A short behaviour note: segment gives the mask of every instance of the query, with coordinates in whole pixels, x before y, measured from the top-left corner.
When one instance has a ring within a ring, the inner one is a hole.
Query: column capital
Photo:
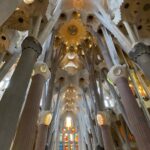
[[[130,52],[129,51],[129,55],[136,63],[137,61],[137,60],[140,56],[145,54],[150,55],[150,46],[147,45],[142,42],[139,42],[135,44]]]
[[[41,111],[39,115],[39,120],[38,121],[39,125],[42,125],[49,126],[51,122],[52,118],[52,113],[51,115],[50,111]]]
[[[38,55],[39,56],[40,55],[42,51],[42,47],[40,43],[33,37],[31,36],[29,36],[25,38],[22,44],[22,49],[23,51],[29,48],[34,50]]]
[[[35,75],[39,74],[43,76],[46,80],[50,78],[50,72],[48,67],[46,63],[41,62],[37,62],[34,67],[34,70],[33,75]]]
[[[111,123],[110,114],[108,112],[104,111],[99,111],[97,114],[97,121],[99,126],[110,125]]]
[[[112,67],[108,73],[108,77],[115,85],[117,80],[117,79],[122,77],[127,78],[128,76],[126,65],[125,64],[123,65],[116,65]]]

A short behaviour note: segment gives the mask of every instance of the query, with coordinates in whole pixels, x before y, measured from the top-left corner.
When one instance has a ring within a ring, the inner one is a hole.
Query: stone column
[[[0,121],[1,119],[0,128],[0,149],[5,150],[6,150],[10,149],[13,138],[14,138],[18,122],[18,121],[21,111],[25,98],[28,85],[32,72],[35,63],[38,57],[41,53],[42,49],[41,45],[32,37],[27,37],[24,41],[22,45],[22,50],[23,48],[22,54],[14,73],[11,79],[9,87],[6,90],[4,94],[0,103]]]
[[[107,68],[110,70],[114,64],[112,60],[108,51],[108,45],[106,45],[106,44],[102,39],[102,37],[98,34],[92,31],[92,33],[96,36],[98,41],[98,45],[100,49],[106,64]],[[100,126],[102,131],[102,135],[104,143],[104,148],[110,149],[114,149],[113,145],[114,146],[112,137],[109,125],[105,124],[106,125]],[[118,104],[121,106],[122,106],[119,101],[118,96],[113,88],[110,87],[112,86],[108,84],[108,87],[109,85],[111,91],[116,99],[118,100]],[[105,66],[103,64],[100,66],[101,72],[102,70],[104,75],[105,73]],[[126,114],[124,113],[124,109],[121,107],[122,112],[124,117],[126,118]],[[105,110],[104,113],[102,108],[102,112],[105,114]],[[97,117],[99,115],[98,113]],[[113,45],[109,46],[110,47]],[[113,148],[111,148],[112,146]],[[106,80],[107,82],[107,79]],[[108,143],[110,144],[107,144]]]
[[[105,150],[111,150],[109,149],[114,150],[115,150],[114,147],[112,136],[110,133],[111,133],[110,128],[108,125],[104,125],[100,127],[102,128],[101,129],[103,140]]]
[[[86,110],[88,114],[91,128],[91,130],[93,137],[93,146],[96,147],[96,145],[98,142],[95,129],[94,128],[94,122],[93,124],[90,112],[90,109],[88,105],[87,98],[86,97],[85,90],[83,90],[83,96],[85,103],[84,101],[86,108]]]
[[[101,129],[103,141],[104,146],[105,150],[115,150],[115,149],[112,136],[110,128],[110,119],[111,121],[109,114],[105,111],[100,111],[102,112],[98,112],[97,116],[97,120],[99,125]]]
[[[106,124],[102,126],[100,126],[100,130],[101,132],[104,145],[104,148],[107,150],[114,150],[114,147],[113,140],[111,135],[110,126]],[[94,78],[94,77],[93,75],[93,80],[90,81],[94,83],[91,83],[94,85],[92,86],[94,91],[96,101],[97,109],[97,116],[101,110],[105,115],[105,108],[103,95],[102,88],[104,87],[100,87],[101,89],[101,98],[97,90],[96,82]]]
[[[54,114],[53,117],[54,123],[54,127],[48,130],[51,130],[49,131],[54,130],[55,135],[54,133],[54,139],[55,143],[53,149],[57,149],[56,150],[58,149],[59,138],[59,134],[60,130],[59,131],[60,123],[61,117],[60,119],[61,112],[59,108],[61,108],[62,104],[61,103],[60,97],[61,91],[61,83],[60,85],[57,98],[57,103],[55,107],[54,113],[52,114]],[[51,143],[52,144],[53,141],[51,141]],[[50,147],[52,146],[50,144]],[[51,150],[50,148],[48,149]],[[56,109],[56,113],[55,111]]]
[[[37,137],[36,142],[35,150],[45,150],[46,143],[48,138],[48,133],[50,128],[50,124],[51,122],[48,124],[46,125],[42,123],[39,124],[38,131],[39,129]],[[51,103],[49,102],[52,102],[53,91],[54,83],[54,78],[55,77],[51,78],[49,85],[49,88],[51,88],[47,91],[52,92],[48,94],[49,96],[48,95],[47,100],[44,110],[45,112],[49,112],[50,115],[50,111]],[[62,83],[64,80],[64,78],[60,78],[59,83],[60,81],[60,85],[59,92],[60,92],[61,87]],[[58,93],[58,99],[60,95],[60,94],[61,93]],[[53,85],[53,87],[50,87],[50,85]],[[53,114],[53,117],[55,117],[54,115],[56,114]],[[50,119],[52,119],[51,121],[53,120],[53,118]],[[51,89],[52,91],[49,90]],[[56,107],[55,109],[57,109]],[[57,106],[58,108],[58,105]]]
[[[42,97],[43,88],[45,83],[49,77],[50,75],[49,69],[45,63],[37,63],[35,66],[34,72],[34,76],[32,77],[32,81],[31,85],[26,102],[19,124],[16,135],[12,150],[32,150],[34,146],[36,130],[37,122],[38,118],[40,101]]]
[[[121,101],[125,109],[126,115],[127,113],[127,118],[129,123],[129,127],[131,131],[134,136],[138,146],[140,150],[146,150],[150,149],[150,141],[149,143],[150,135],[150,127],[149,127],[145,116],[138,104],[129,87],[128,81],[128,77],[126,67],[127,66],[117,65],[113,67],[112,68],[108,74],[109,79],[116,85],[119,91],[121,97]]]
[[[120,94],[121,98],[121,102],[124,108],[125,113],[124,115],[126,122],[128,125],[131,131],[135,137],[137,143],[140,149],[140,150],[144,150],[149,149],[149,144],[148,140],[150,135],[150,130],[146,119],[142,111],[139,107],[134,96],[133,95],[129,87],[128,81],[128,77],[127,72],[125,67],[120,65],[117,65],[113,67],[108,60],[111,59],[107,52],[107,49],[104,45],[102,41],[100,36],[97,34],[99,46],[101,47],[101,50],[107,65],[110,71],[108,76],[116,85]],[[104,56],[103,52],[106,52]]]
[[[41,124],[39,124],[38,129],[38,133],[37,137],[36,142],[35,150],[44,150],[45,148],[45,144],[46,146],[48,131],[50,123],[49,125]],[[43,109],[43,111],[50,111],[52,99],[53,94],[54,80],[55,78],[52,74],[50,81],[49,80],[49,85],[48,94],[46,98],[46,103]]]
[[[45,150],[47,139],[48,128],[50,124],[52,119],[52,115],[51,115],[50,111],[42,111],[40,114],[39,124],[38,128],[38,132],[36,140],[35,150]]]
[[[149,70],[150,63],[150,46],[146,45],[143,43],[138,43],[136,44],[135,44],[133,49],[132,50],[129,54],[131,58],[136,62],[143,71],[150,81],[150,68]]]

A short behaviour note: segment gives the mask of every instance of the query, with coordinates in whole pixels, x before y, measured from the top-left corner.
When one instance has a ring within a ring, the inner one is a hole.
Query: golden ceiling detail
[[[6,31],[0,30],[0,53],[8,49],[10,44],[10,40],[8,36],[9,35]]]
[[[77,108],[76,104],[77,102],[80,98],[79,92],[78,91],[74,86],[70,85],[71,86],[68,86],[64,92],[63,99],[65,103],[64,110],[67,111],[74,112],[78,109]]]
[[[62,66],[60,67],[69,73],[69,74],[73,75],[77,73],[82,67],[82,64],[78,55],[74,52],[68,52],[65,56],[60,65]]]
[[[86,29],[81,20],[79,19],[71,19],[71,20],[67,22],[63,25],[61,27],[59,31],[59,37],[62,38],[62,39],[67,46],[74,46],[79,45],[82,41],[83,40],[86,38],[87,34]]]
[[[150,6],[149,8],[150,1],[146,0],[124,0],[124,3],[121,8],[122,18],[124,20],[132,24],[135,24],[137,27],[138,32],[141,38],[149,38],[150,30]],[[121,24],[121,29],[123,29],[123,27]]]
[[[73,0],[73,7],[79,9],[83,8],[84,4],[84,0]]]
[[[71,86],[67,87],[67,88],[65,92],[64,91],[64,96],[63,97],[65,101],[70,102],[68,101],[73,102],[74,102],[78,100],[79,98],[79,94],[77,90],[74,86]]]
[[[30,26],[30,18],[27,13],[26,13],[23,11],[19,9],[15,11],[8,19],[4,25],[5,26],[10,29],[13,29],[21,31],[29,30]]]

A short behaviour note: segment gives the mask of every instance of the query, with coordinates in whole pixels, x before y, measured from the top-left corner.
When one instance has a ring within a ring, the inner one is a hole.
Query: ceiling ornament
[[[141,0],[137,1],[129,0],[124,0],[124,2],[121,8],[122,19],[126,21],[131,24],[134,24],[137,28],[138,33],[141,39],[144,38],[149,38],[150,32],[150,2],[147,1],[149,0]],[[122,28],[124,27],[120,26],[122,30],[124,29]]]
[[[8,49],[10,45],[10,40],[9,33],[6,32],[2,30],[0,32],[0,53],[6,50],[8,50]]]
[[[68,74],[74,75],[75,74],[82,68],[82,65],[78,55],[74,52],[68,52],[65,56],[61,63],[61,68],[68,72]]]
[[[59,37],[61,37],[64,42],[67,46],[74,46],[79,45],[82,41],[83,40],[86,38],[87,34],[86,29],[81,20],[79,19],[71,19],[71,20],[67,22],[63,25],[61,27],[59,31]]]
[[[15,11],[9,18],[4,25],[5,26],[10,29],[18,30],[20,31],[24,31],[29,30],[30,26],[30,18],[27,13],[26,13],[23,11],[19,9]]]

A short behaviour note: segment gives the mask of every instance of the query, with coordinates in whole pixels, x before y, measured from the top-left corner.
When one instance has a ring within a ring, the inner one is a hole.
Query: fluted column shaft
[[[9,150],[11,146],[12,141],[15,135],[16,130],[18,122],[18,121],[21,111],[25,98],[26,92],[30,78],[32,73],[33,67],[37,59],[39,54],[40,54],[42,49],[39,43],[32,37],[27,37],[24,41],[22,45],[22,50],[23,48],[22,54],[14,73],[11,79],[9,87],[6,90],[4,94],[0,103],[0,121],[1,119],[0,128],[0,149],[3,150]]]

